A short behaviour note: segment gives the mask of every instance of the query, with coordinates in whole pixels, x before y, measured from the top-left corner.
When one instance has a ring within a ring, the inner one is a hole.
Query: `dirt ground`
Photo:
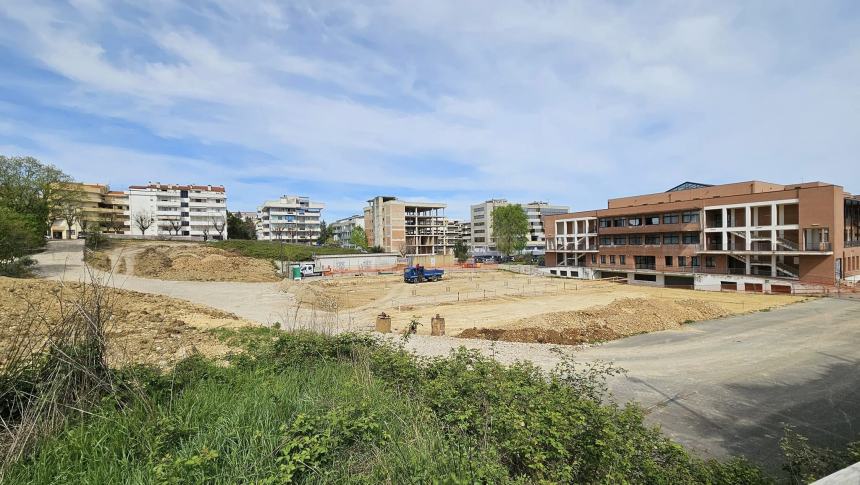
[[[443,281],[413,285],[404,283],[398,275],[330,278],[285,283],[285,289],[306,306],[311,305],[317,310],[347,312],[351,321],[371,326],[377,314],[384,312],[391,316],[393,331],[402,331],[412,318],[417,318],[421,323],[418,334],[430,334],[430,318],[438,313],[446,319],[446,334],[471,338],[573,344],[616,339],[624,336],[676,327],[685,323],[771,309],[802,300],[795,296],[713,292],[661,288],[584,280],[563,280],[528,276],[499,271],[447,272]]]
[[[217,328],[236,328],[258,325],[232,314],[184,301],[161,296],[111,288],[106,299],[112,316],[108,328],[108,345],[109,359],[112,364],[145,363],[166,367],[196,352],[217,359],[232,350],[206,330]],[[62,285],[58,282],[39,280],[23,280],[0,277],[0,356],[6,355],[11,345],[23,335],[32,335],[37,339],[45,336],[60,313],[60,305],[73,305],[83,286],[78,283]],[[46,318],[32,318],[38,315]]]
[[[118,273],[126,273],[145,278],[185,281],[272,282],[280,280],[273,265],[269,261],[242,256],[220,249],[192,243],[171,243],[151,241],[120,241],[112,243],[111,249],[99,252],[91,259],[98,262],[97,268],[104,270],[105,265]]]

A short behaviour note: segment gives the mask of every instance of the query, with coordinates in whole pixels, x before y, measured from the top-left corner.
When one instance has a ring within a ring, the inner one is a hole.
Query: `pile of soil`
[[[107,254],[101,251],[92,251],[89,250],[85,251],[84,260],[88,265],[102,271],[111,271],[111,259]]]
[[[141,277],[170,280],[193,281],[271,282],[280,280],[273,265],[269,261],[242,256],[216,248],[199,245],[165,245],[148,247],[136,255],[134,262],[134,274]]]
[[[209,357],[218,358],[235,349],[223,344],[212,334],[205,330],[216,328],[236,328],[256,325],[229,313],[173,298],[110,288],[106,298],[111,319],[107,325],[108,357],[112,365],[131,363],[144,363],[167,367],[184,358],[197,352]],[[37,341],[48,335],[60,314],[60,305],[74,305],[84,286],[80,284],[63,284],[49,281],[0,278],[0,365],[12,346],[25,335]]]
[[[623,298],[606,305],[575,311],[546,313],[518,320],[504,329],[473,328],[464,330],[457,337],[507,341],[574,345],[612,340],[632,335],[680,327],[685,323],[722,317],[731,314],[727,309],[710,302],[693,299],[681,299],[677,300],[640,298]]]

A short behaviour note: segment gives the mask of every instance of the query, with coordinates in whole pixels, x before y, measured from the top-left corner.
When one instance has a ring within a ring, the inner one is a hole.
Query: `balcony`
[[[804,247],[804,251],[813,252],[832,252],[832,244],[829,242],[806,242],[803,247]]]

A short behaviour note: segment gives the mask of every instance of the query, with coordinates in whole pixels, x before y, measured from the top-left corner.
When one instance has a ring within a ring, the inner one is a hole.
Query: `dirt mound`
[[[102,271],[111,271],[111,259],[106,253],[99,251],[94,251],[86,250],[84,256],[84,261],[92,267]]]
[[[196,352],[217,359],[233,349],[223,344],[213,335],[204,330],[215,328],[235,328],[256,325],[232,314],[192,303],[161,296],[114,289],[109,291],[107,300],[112,316],[108,328],[108,340],[109,360],[113,365],[133,362],[154,364],[165,367]],[[57,282],[0,278],[0,314],[3,324],[0,328],[0,364],[15,340],[27,335],[35,339],[44,338],[50,331],[50,322],[60,314],[60,305],[72,305],[83,287],[79,284],[61,284]],[[47,318],[35,319],[30,317],[34,312]]]
[[[134,261],[134,272],[136,276],[169,280],[200,281],[272,282],[279,280],[273,265],[265,260],[245,257],[223,250],[203,245],[165,245],[149,247],[137,254]]]
[[[584,310],[546,313],[518,320],[502,329],[473,328],[464,330],[457,337],[509,341],[563,344],[570,345],[611,340],[636,334],[676,328],[685,323],[722,317],[732,313],[716,304],[702,300],[690,299],[622,298],[607,305],[589,308]]]

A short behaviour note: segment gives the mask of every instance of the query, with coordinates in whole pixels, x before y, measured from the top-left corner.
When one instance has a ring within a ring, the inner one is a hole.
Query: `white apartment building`
[[[226,192],[224,186],[162,184],[157,182],[139,186],[130,186],[128,192],[128,214],[130,229],[130,234],[146,236],[167,236],[172,235],[198,237],[205,239],[227,239]]]
[[[363,215],[355,215],[332,222],[329,226],[332,236],[336,243],[342,247],[352,248],[356,246],[350,242],[352,231],[358,227],[364,229],[365,220]]]
[[[505,199],[493,199],[471,206],[471,236],[470,247],[473,255],[498,255],[492,233],[492,213],[495,208],[512,204]],[[529,236],[524,253],[543,254],[546,248],[546,238],[543,226],[542,216],[568,213],[570,207],[550,204],[546,202],[536,201],[525,204],[518,204],[525,210],[529,225]]]
[[[464,241],[468,247],[470,245],[471,233],[470,225],[469,221],[463,222],[456,220],[446,220],[445,225],[445,236],[444,240],[445,252],[447,254],[453,254],[455,244],[459,241]]]
[[[280,240],[297,244],[315,244],[321,235],[321,213],[325,206],[323,203],[313,202],[307,197],[303,196],[285,195],[277,199],[264,202],[258,209],[257,238],[261,240]]]

